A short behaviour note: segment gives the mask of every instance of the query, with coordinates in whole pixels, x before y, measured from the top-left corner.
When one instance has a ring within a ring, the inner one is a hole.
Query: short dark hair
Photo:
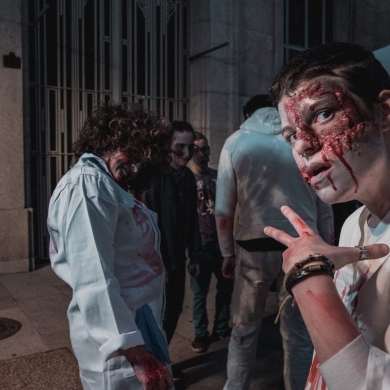
[[[172,121],[170,125],[170,132],[172,137],[176,132],[191,132],[194,136],[195,139],[195,132],[191,124],[187,122],[178,120],[174,120],[176,121]]]
[[[73,152],[77,161],[84,153],[91,153],[99,157],[121,150],[127,154],[131,161],[143,161],[143,167],[138,176],[128,182],[128,189],[134,191],[141,191],[147,188],[153,177],[158,176],[162,167],[171,163],[169,125],[164,119],[136,104],[126,104],[120,105],[112,103],[108,105],[98,105],[94,108],[91,116],[85,120],[84,124],[79,133],[79,137],[73,144]]]
[[[284,95],[289,96],[304,82],[317,77],[327,75],[338,76],[346,80],[351,91],[364,100],[367,104],[372,105],[377,99],[379,92],[385,89],[390,89],[390,77],[382,65],[375,57],[372,52],[367,50],[360,45],[341,42],[333,42],[320,45],[298,54],[289,61],[282,69],[276,77],[270,89],[270,94],[275,107]]]
[[[273,107],[272,101],[269,94],[260,94],[252,97],[243,107],[243,114],[246,120],[247,116],[251,116],[257,109],[267,107]]]
[[[208,141],[205,135],[197,131],[195,131],[194,134],[195,136],[195,140],[202,140],[202,139],[208,143]]]

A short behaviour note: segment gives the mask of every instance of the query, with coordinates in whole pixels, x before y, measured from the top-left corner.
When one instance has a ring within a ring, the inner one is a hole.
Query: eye
[[[185,147],[185,145],[183,144],[178,144],[174,145],[174,150],[179,151],[183,151]]]
[[[334,112],[331,110],[324,110],[319,112],[318,112],[315,117],[315,123],[324,123],[328,121],[334,117]]]
[[[289,133],[285,136],[285,137],[287,141],[291,144],[295,141],[297,140],[297,136],[296,132],[291,132]]]

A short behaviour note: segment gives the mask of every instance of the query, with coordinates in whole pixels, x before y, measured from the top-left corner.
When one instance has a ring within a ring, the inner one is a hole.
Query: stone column
[[[0,274],[30,271],[30,261],[32,252],[31,209],[26,208],[25,193],[25,167],[24,148],[23,71],[22,66],[18,67],[18,59],[25,55],[22,51],[22,0],[3,0],[1,5],[0,26],[0,119],[0,212]],[[8,63],[4,63],[4,55],[8,56]],[[15,59],[11,53],[15,54]]]
[[[195,129],[203,133],[208,137],[211,147],[211,167],[217,166],[221,149],[227,137],[235,131],[244,120],[242,113],[242,107],[249,98],[257,94],[267,93],[273,78],[283,63],[283,0],[266,1],[250,0],[198,0],[190,3],[190,59],[190,121]]]
[[[195,129],[205,134],[211,146],[211,166],[215,167],[217,165],[221,148],[226,138],[237,128],[238,120],[238,89],[237,64],[235,56],[236,45],[235,16],[234,8],[237,4],[237,0],[198,0],[191,3],[190,56],[190,121]]]

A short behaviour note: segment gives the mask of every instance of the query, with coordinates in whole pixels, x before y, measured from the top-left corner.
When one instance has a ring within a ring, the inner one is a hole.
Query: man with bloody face
[[[153,182],[145,197],[146,205],[158,214],[158,223],[161,233],[161,253],[165,268],[166,282],[165,286],[166,296],[166,304],[163,322],[164,329],[169,344],[172,338],[182,311],[185,292],[186,258],[188,254],[190,264],[189,269],[193,276],[197,276],[199,272],[199,266],[202,256],[201,241],[197,211],[197,194],[195,177],[187,165],[193,155],[194,149],[194,130],[188,122],[180,121],[173,121],[170,126],[171,141],[170,150],[171,164],[163,169],[163,174]],[[174,377],[179,378],[185,376],[178,370],[173,366]]]
[[[278,75],[271,89],[271,96],[280,113],[284,136],[291,145],[294,158],[304,179],[326,203],[333,203],[357,200],[365,204],[347,219],[341,232],[340,247],[328,246],[291,208],[283,206],[281,210],[300,236],[295,239],[285,232],[271,227],[264,228],[265,233],[288,247],[284,254],[285,287],[297,302],[313,342],[316,352],[305,389],[390,389],[390,288],[390,265],[388,244],[390,240],[390,190],[388,184],[390,164],[390,77],[372,53],[357,45],[342,43],[330,43],[305,51],[292,59]],[[335,281],[331,277],[335,272]]]

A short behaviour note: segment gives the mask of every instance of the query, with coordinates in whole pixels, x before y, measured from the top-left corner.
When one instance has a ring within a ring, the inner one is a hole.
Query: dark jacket
[[[187,249],[191,263],[198,263],[202,261],[201,242],[197,211],[197,192],[195,179],[193,173],[189,168],[185,167],[178,172],[169,166],[163,170],[162,176],[154,181],[146,194],[145,200],[146,206],[158,214],[158,223],[161,233],[161,252],[164,264],[168,270],[175,269],[185,264],[186,256],[185,254]]]

